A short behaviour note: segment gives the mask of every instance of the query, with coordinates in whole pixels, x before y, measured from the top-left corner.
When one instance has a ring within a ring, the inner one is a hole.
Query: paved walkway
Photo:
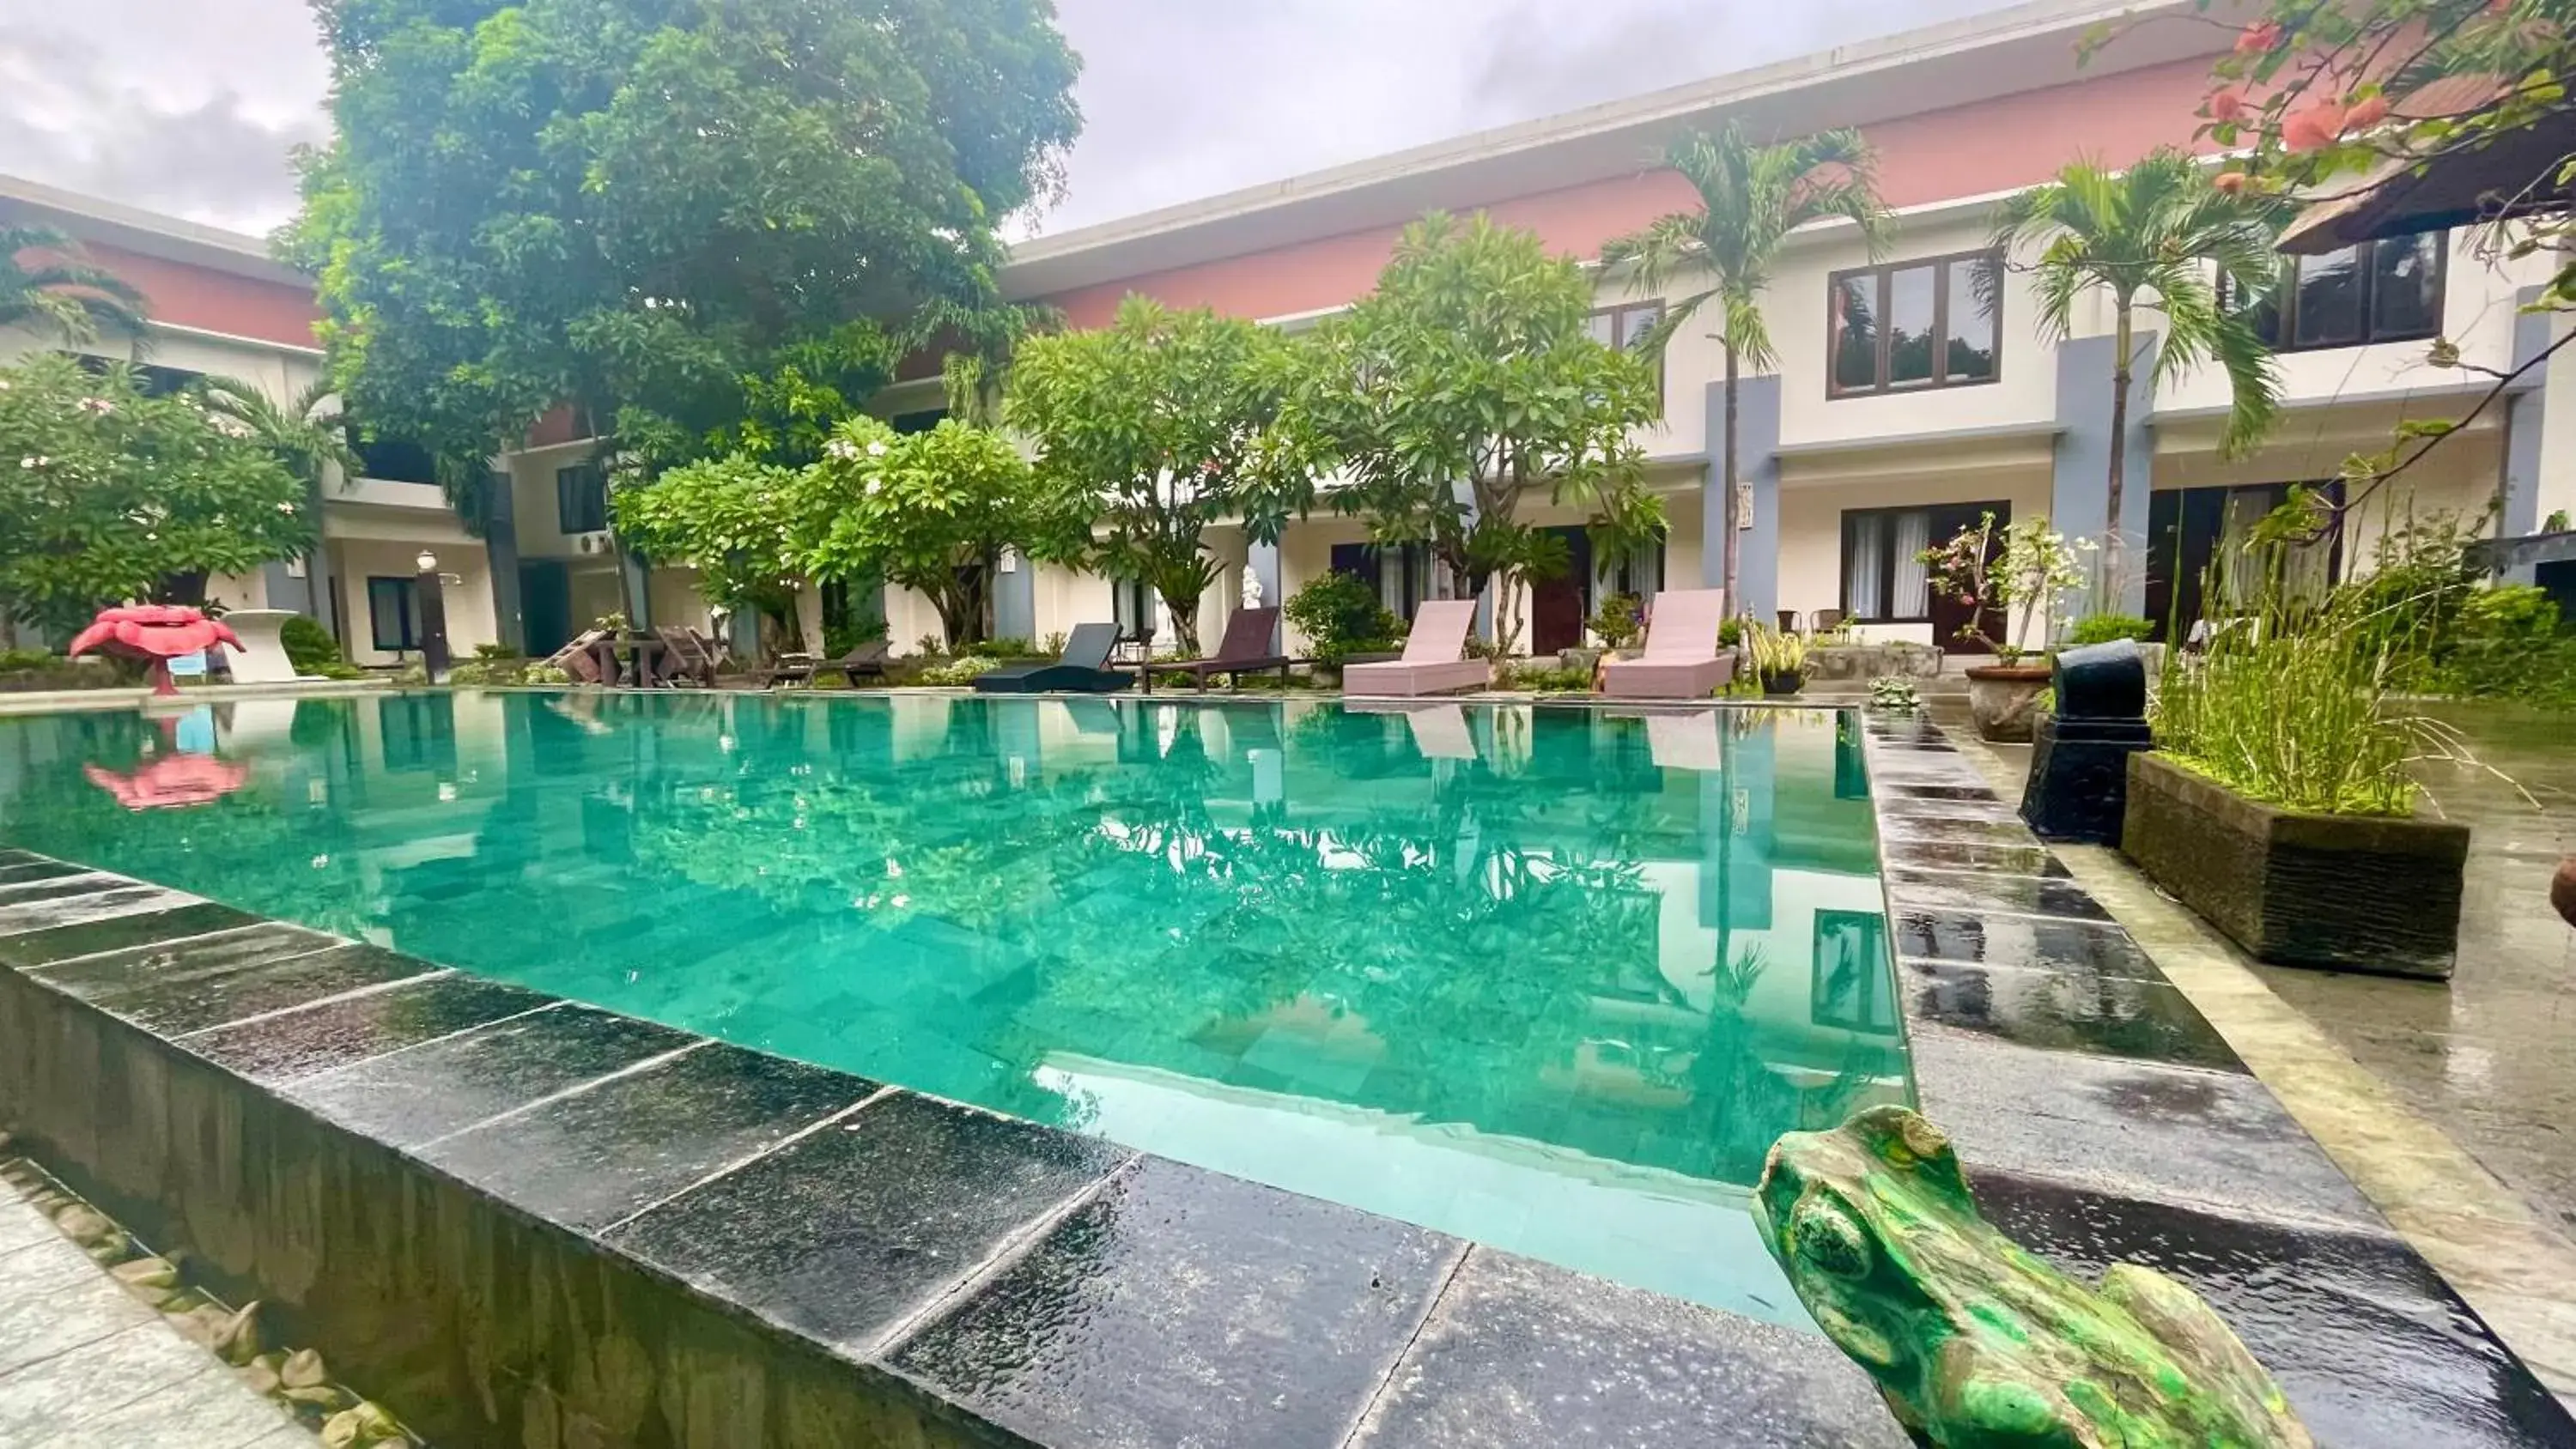
[[[2469,720],[2485,760],[2513,774],[2544,803],[2539,810],[2494,776],[2442,767],[2428,773],[2447,813],[2475,827],[2458,974],[2450,986],[2262,966],[2158,890],[2112,848],[2058,847],[2071,872],[2122,924],[2355,1183],[2556,1394],[2576,1405],[2576,1244],[2568,1234],[2576,1201],[2576,1131],[2566,1114],[2576,1103],[2576,990],[2571,990],[2570,932],[2547,907],[2545,881],[2576,830],[2576,755],[2563,742],[2576,726]],[[2014,799],[2027,773],[2028,747],[1978,745],[1961,704],[1935,701],[1934,715]],[[2555,749],[2542,745],[2542,730],[2555,729]]]
[[[317,1439],[252,1389],[212,1353],[188,1340],[123,1288],[6,1183],[0,1183],[0,1444],[17,1449],[128,1449],[140,1445],[184,1446],[188,1449],[311,1449]]]

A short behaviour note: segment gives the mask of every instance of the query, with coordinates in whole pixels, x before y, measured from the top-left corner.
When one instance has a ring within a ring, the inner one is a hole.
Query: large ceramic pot
[[[2453,970],[2470,830],[2448,821],[2299,813],[2252,801],[2155,753],[2131,755],[2120,846],[2148,876],[2259,959],[2276,964],[2443,979]]]
[[[1983,666],[1966,670],[1971,714],[1980,738],[1991,742],[2026,743],[2033,739],[2039,696],[2051,682],[2052,672],[2045,663]]]

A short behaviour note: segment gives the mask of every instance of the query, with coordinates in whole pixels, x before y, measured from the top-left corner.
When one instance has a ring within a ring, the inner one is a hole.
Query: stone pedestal
[[[298,678],[282,644],[281,631],[286,621],[296,616],[291,610],[240,609],[227,612],[223,620],[241,642],[241,649],[228,651],[228,669],[235,684],[289,682]]]

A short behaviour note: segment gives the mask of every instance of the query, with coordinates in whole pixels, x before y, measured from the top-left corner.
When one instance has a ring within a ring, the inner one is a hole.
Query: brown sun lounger
[[[1294,659],[1276,652],[1273,644],[1280,612],[1277,606],[1239,610],[1231,617],[1217,653],[1205,658],[1181,661],[1151,661],[1135,666],[1149,694],[1155,675],[1188,675],[1196,687],[1203,690],[1210,675],[1228,674],[1231,685],[1239,686],[1243,674],[1276,671],[1283,681]]]

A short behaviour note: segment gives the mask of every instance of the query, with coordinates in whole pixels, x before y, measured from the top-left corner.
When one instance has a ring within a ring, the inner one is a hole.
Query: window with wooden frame
[[[2001,252],[1986,250],[1842,271],[1829,277],[1828,396],[1833,397],[1876,395],[1989,383],[1999,380],[2003,269]]]
[[[2279,282],[2270,294],[2246,302],[2240,295],[2228,303],[2241,309],[2259,337],[2275,351],[2319,350],[2430,338],[2441,334],[2447,270],[2447,232],[2439,230],[2367,241],[2331,252],[2283,258]]]
[[[1664,305],[1660,299],[1599,309],[1589,314],[1587,329],[1595,340],[1616,348],[1637,352],[1640,342],[1662,318]],[[1649,359],[1655,371],[1656,392],[1661,396],[1665,372],[1663,355],[1659,353]]]

